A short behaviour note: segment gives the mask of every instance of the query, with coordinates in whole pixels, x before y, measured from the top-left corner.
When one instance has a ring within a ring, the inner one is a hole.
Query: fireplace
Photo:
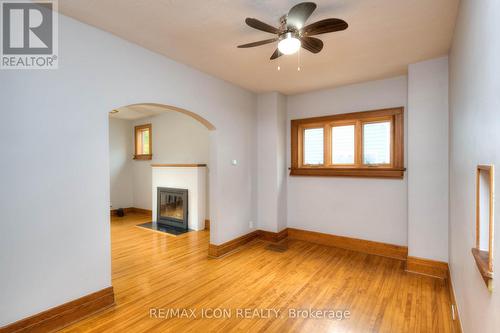
[[[183,229],[188,229],[188,189],[157,187],[157,223]]]

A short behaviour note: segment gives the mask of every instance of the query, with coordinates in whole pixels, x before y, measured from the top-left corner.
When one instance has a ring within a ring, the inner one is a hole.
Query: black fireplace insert
[[[171,188],[157,187],[157,223],[188,230],[188,189],[183,189]]]

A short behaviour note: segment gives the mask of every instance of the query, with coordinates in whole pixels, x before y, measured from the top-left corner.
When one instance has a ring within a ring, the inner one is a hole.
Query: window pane
[[[149,145],[149,130],[143,130],[142,133],[142,154],[150,154]]]
[[[323,154],[324,156],[323,143],[324,139],[323,132],[323,128],[316,128],[312,129],[304,129],[304,164],[309,165],[316,165],[323,164],[324,159]]]
[[[355,146],[354,142],[355,134],[355,125],[350,125],[346,126],[338,126],[332,127],[332,164],[354,164],[354,152]]]
[[[136,154],[142,154],[142,132],[140,131],[136,131]]]
[[[378,123],[369,123],[363,125],[363,164],[390,164],[390,142],[391,122],[380,122]]]
[[[490,197],[491,193],[490,182],[490,171],[486,170],[480,170],[479,175],[479,213],[480,211],[479,218],[480,228],[479,232],[480,236],[479,238],[480,240],[479,249],[485,251],[489,251],[489,243],[490,235],[489,231],[490,217],[488,213],[490,210]]]

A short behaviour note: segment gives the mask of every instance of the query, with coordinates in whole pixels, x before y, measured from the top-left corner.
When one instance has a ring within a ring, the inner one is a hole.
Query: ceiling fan
[[[311,36],[332,32],[341,31],[347,29],[348,25],[344,20],[333,18],[325,19],[305,26],[306,22],[316,8],[316,4],[312,2],[304,2],[298,4],[291,8],[289,12],[280,18],[280,26],[277,28],[254,18],[246,18],[245,23],[252,28],[277,35],[276,37],[260,41],[239,45],[238,48],[247,48],[278,42],[278,47],[269,59],[273,60],[284,54],[286,55],[296,53],[301,47],[313,53],[317,53],[321,51],[323,47],[323,42],[319,39]]]

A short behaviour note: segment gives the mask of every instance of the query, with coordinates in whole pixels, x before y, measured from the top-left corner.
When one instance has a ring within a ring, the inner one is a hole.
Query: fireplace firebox
[[[159,187],[157,189],[157,223],[183,229],[188,229],[188,189],[183,189]]]

